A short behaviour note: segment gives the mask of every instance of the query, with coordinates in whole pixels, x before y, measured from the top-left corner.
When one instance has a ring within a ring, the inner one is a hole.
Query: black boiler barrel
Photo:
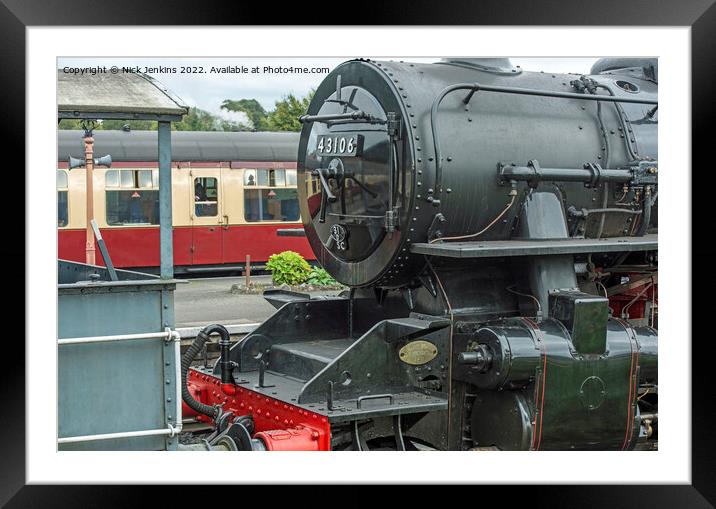
[[[582,168],[587,162],[618,169],[636,158],[657,160],[657,123],[648,115],[654,104],[616,104],[612,102],[505,93],[481,90],[474,93],[466,105],[467,89],[448,93],[440,103],[433,123],[431,112],[436,100],[447,87],[463,83],[561,93],[580,93],[571,83],[580,76],[530,72],[446,62],[427,64],[361,61],[349,61],[337,67],[320,85],[307,111],[312,120],[304,124],[298,151],[299,181],[307,181],[299,190],[306,234],[321,264],[340,281],[351,286],[398,287],[408,283],[424,265],[424,257],[410,254],[410,243],[427,241],[427,232],[437,213],[443,214],[442,236],[460,236],[481,231],[508,205],[510,187],[499,184],[497,169],[500,163],[522,166],[534,159],[544,168]],[[596,75],[597,93],[632,99],[657,101],[657,84],[648,80],[614,75]],[[589,188],[578,182],[558,183],[566,208],[589,209],[602,205],[604,186]],[[513,223],[529,186],[519,182],[515,204],[502,219],[479,237],[480,241],[511,239]],[[328,142],[346,145],[351,138],[362,138],[361,154],[325,151]],[[340,177],[329,181],[337,200],[323,200],[324,188],[315,170],[333,167],[327,174]],[[607,220],[602,237],[623,235],[625,214]],[[440,189],[436,188],[436,161],[433,135],[439,139],[442,158]],[[399,135],[391,139],[387,119],[392,112],[399,118]],[[354,118],[319,122],[321,116],[355,113]],[[621,188],[613,182],[607,192],[610,206]],[[394,231],[386,227],[389,209],[395,210]],[[340,243],[331,238],[331,231],[345,240]]]

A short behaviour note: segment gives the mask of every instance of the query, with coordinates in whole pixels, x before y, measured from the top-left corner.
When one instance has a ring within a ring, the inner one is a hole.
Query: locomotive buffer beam
[[[524,256],[542,256],[615,252],[625,252],[650,251],[658,249],[658,234],[648,234],[641,237],[618,237],[594,239],[517,240],[428,243],[416,243],[411,246],[411,253],[452,258],[494,258]]]

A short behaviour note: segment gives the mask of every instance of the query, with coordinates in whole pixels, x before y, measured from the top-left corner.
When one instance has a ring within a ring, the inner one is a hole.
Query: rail
[[[167,435],[172,438],[182,431],[181,361],[180,342],[180,333],[167,327],[163,332],[157,332],[102,336],[95,336],[79,338],[70,338],[58,339],[58,346],[70,345],[130,341],[146,339],[161,339],[168,343],[174,342],[175,364],[175,382],[176,392],[174,396],[176,403],[176,426],[168,422],[166,428],[99,434],[65,437],[58,438],[57,443],[62,444],[98,441],[116,439]]]
[[[181,432],[182,424],[178,422],[177,427],[169,424],[167,428],[126,432],[78,436],[61,438],[58,439],[58,444],[62,444],[86,442],[137,437],[170,435],[168,436],[172,437]]]
[[[168,328],[163,332],[115,335],[101,336],[94,336],[74,338],[70,338],[58,339],[58,345],[81,344],[91,343],[110,342],[147,339],[163,339],[166,341],[172,341],[174,338],[179,339],[179,333]]]

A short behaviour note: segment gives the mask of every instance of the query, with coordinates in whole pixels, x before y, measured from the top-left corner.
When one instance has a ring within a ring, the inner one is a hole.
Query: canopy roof
[[[115,74],[110,72],[91,74],[68,73],[58,68],[58,90],[57,94],[58,110],[58,118],[127,119],[144,119],[162,121],[179,121],[189,110],[182,100],[175,96],[163,85],[146,74],[120,71]]]

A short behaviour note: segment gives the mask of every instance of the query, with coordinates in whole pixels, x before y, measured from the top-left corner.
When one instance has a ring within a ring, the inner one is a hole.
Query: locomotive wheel
[[[393,436],[381,436],[365,440],[363,431],[368,423],[360,425],[358,421],[354,421],[351,426],[351,442],[346,445],[342,450],[380,451],[406,451],[429,450],[437,450],[437,449],[421,441],[404,436],[402,430],[402,418],[399,414],[393,417]]]
[[[379,437],[366,441],[362,447],[363,448],[356,448],[355,444],[348,444],[339,450],[352,451],[358,450],[365,451],[398,451],[394,437]],[[436,450],[419,442],[415,442],[409,438],[404,438],[405,447],[405,451]]]

